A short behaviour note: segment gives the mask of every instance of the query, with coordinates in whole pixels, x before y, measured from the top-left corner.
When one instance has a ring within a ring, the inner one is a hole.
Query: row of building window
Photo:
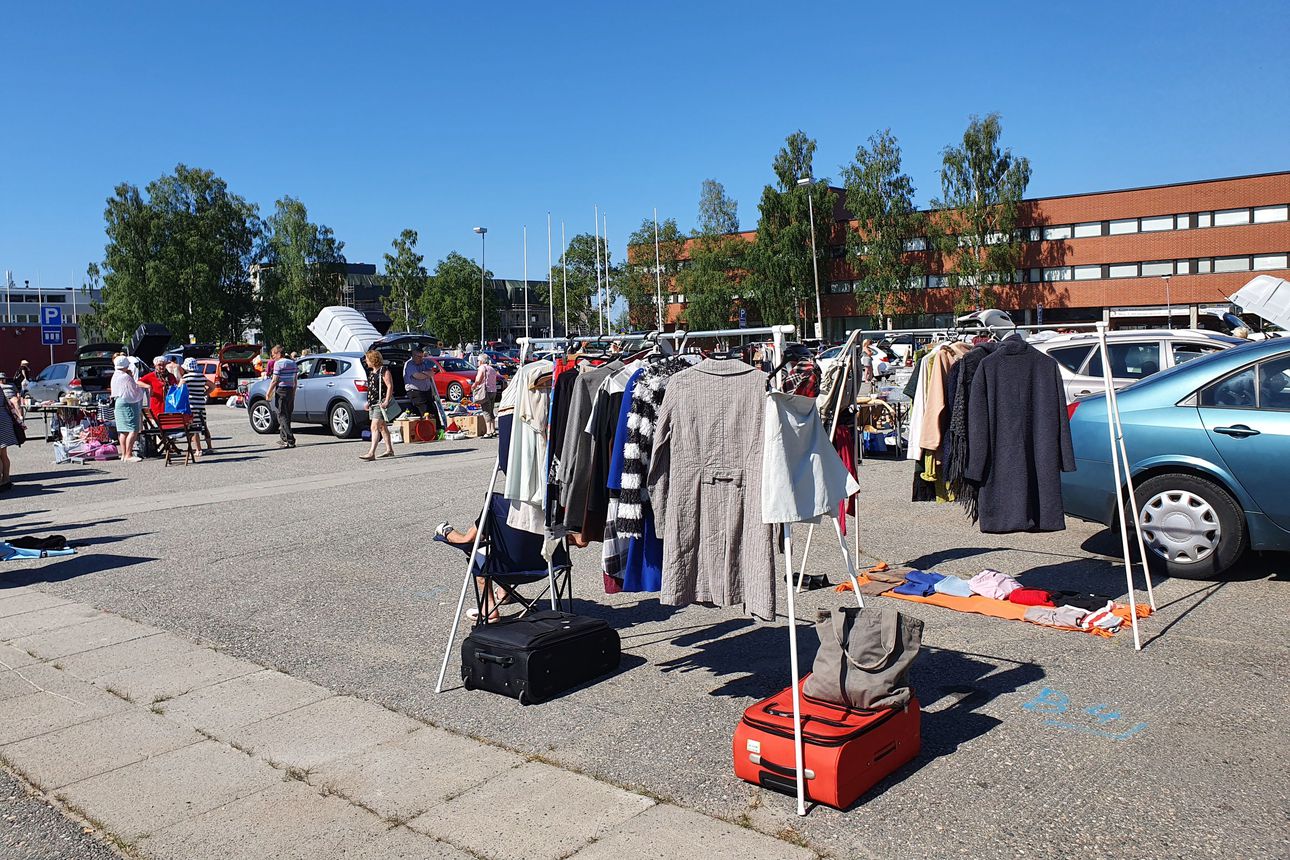
[[[1055,241],[1072,239],[1218,227],[1283,222],[1290,220],[1290,203],[1255,207],[1175,214],[1024,228],[1017,233],[1017,238],[1029,241]],[[904,241],[904,249],[907,253],[928,250],[928,239],[924,237],[913,237]],[[985,236],[984,244],[997,244],[1003,241],[1003,234],[997,233]],[[959,246],[968,244],[970,240],[960,237]]]
[[[1124,263],[1083,265],[1017,270],[1016,282],[1030,283],[1148,277],[1235,272],[1279,270],[1290,268],[1290,253],[1249,255]],[[912,288],[941,288],[949,285],[948,278],[942,275],[917,276],[908,284]],[[835,295],[855,292],[856,281],[844,280],[829,282],[827,291]]]

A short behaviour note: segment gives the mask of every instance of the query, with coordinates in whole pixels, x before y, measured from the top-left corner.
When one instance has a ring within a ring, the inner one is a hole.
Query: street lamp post
[[[1167,312],[1167,328],[1172,330],[1172,307],[1170,289],[1170,275],[1162,275],[1161,277],[1164,281],[1165,285]]]
[[[487,232],[487,228],[482,226],[473,227],[473,231],[481,236],[481,256],[480,263],[481,275],[480,298],[480,331],[479,350],[483,350],[484,346],[485,308],[485,237]]]
[[[823,329],[820,288],[813,208],[813,196],[809,187],[813,185],[813,179],[809,176],[798,179],[797,186],[808,188],[808,210],[809,214],[813,271],[814,277],[815,301],[816,316],[814,330],[816,340],[823,340]]]

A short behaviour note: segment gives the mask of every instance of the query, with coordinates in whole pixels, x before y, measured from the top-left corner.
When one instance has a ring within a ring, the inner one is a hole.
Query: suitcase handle
[[[481,662],[492,663],[505,668],[510,667],[513,663],[513,658],[508,656],[502,657],[484,652],[477,652],[476,657]]]
[[[782,766],[776,764],[755,753],[750,753],[749,758],[750,762],[757,766],[765,768],[775,773],[793,778],[795,787],[796,781],[796,769]],[[803,775],[806,780],[811,780],[815,779],[815,772],[809,768],[804,768]]]
[[[803,715],[801,718],[803,725],[809,720],[840,728],[846,728],[850,726],[847,722],[833,720],[815,715]],[[773,716],[792,719],[793,715],[791,711],[786,712],[774,708],[768,707],[765,712]]]

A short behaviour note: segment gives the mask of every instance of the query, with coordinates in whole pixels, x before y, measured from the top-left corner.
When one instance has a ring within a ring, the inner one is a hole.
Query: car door
[[[305,358],[297,361],[297,388],[294,409],[295,416],[299,417],[301,421],[316,421],[322,406],[318,401],[323,395],[320,389],[320,381],[315,375],[317,359],[311,358]]]
[[[1290,354],[1283,354],[1249,366],[1202,389],[1198,400],[1201,419],[1222,460],[1263,513],[1280,527],[1290,529],[1290,494],[1285,490],[1290,484],[1290,436]]]
[[[1094,348],[1093,344],[1087,342],[1066,346],[1058,346],[1047,349],[1047,354],[1058,362],[1068,403],[1073,402],[1077,398],[1101,392],[1104,387],[1101,377],[1094,380],[1080,374],[1079,371]]]
[[[1118,390],[1158,372],[1162,367],[1161,343],[1158,339],[1111,342],[1107,348],[1110,361],[1113,383]],[[1101,391],[1103,386],[1101,349],[1093,349],[1082,376],[1086,378],[1079,380],[1086,387],[1096,384],[1096,390]]]
[[[60,393],[65,392],[70,379],[71,365],[65,362],[51,365],[43,369],[28,385],[28,394],[36,402],[56,399]]]

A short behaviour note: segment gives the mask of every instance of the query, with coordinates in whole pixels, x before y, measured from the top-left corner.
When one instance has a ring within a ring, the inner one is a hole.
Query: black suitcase
[[[603,620],[548,610],[529,612],[526,616],[476,626],[463,642],[461,672],[465,689],[481,689],[518,699],[524,705],[546,701],[564,691],[616,669],[620,661],[620,640],[617,632]]]

